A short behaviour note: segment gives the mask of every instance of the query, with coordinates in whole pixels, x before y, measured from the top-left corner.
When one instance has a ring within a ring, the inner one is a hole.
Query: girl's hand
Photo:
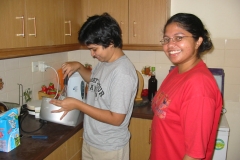
[[[82,67],[81,63],[74,61],[70,62],[66,62],[62,64],[63,76],[64,79],[66,76],[70,77],[71,75],[79,69],[80,69],[81,65]]]
[[[76,109],[74,104],[78,103],[75,101],[79,101],[77,99],[66,97],[68,98],[66,98],[63,100],[52,99],[48,102],[56,106],[60,107],[60,109],[56,110],[52,110],[51,113],[57,113],[64,112],[60,119],[61,120],[66,116],[68,112],[74,109]]]

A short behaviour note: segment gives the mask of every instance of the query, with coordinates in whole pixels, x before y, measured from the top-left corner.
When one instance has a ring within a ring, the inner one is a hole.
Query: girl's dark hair
[[[114,45],[114,47],[122,48],[122,41],[121,30],[119,25],[116,20],[107,13],[103,13],[102,15],[96,15],[89,17],[85,23],[84,23],[79,32],[78,37],[79,42],[86,45],[95,44],[103,46],[105,48],[109,47],[110,43]]]
[[[200,54],[204,52],[205,51],[210,50],[213,46],[213,45],[209,36],[209,34],[207,30],[205,28],[201,20],[196,16],[192,14],[184,13],[180,13],[173,15],[167,22],[164,27],[164,34],[167,26],[172,23],[175,22],[179,25],[178,26],[182,28],[191,33],[193,37],[196,41],[201,37],[203,38],[203,41],[201,45],[199,46],[197,56],[200,57]]]

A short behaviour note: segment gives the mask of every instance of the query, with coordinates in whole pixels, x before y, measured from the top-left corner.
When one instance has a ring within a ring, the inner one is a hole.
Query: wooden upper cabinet
[[[83,4],[83,7],[86,8],[83,12],[87,12],[87,15],[86,13],[82,13],[83,15],[85,14],[85,20],[90,16],[92,16],[96,14],[101,14],[105,12],[109,13],[112,17],[116,19],[120,26],[122,31],[122,35],[123,43],[128,43],[128,0],[87,0],[82,0]]]
[[[27,47],[27,40],[25,30],[25,5],[24,1],[14,0],[1,0],[0,3],[0,12],[1,10],[0,19],[1,23],[0,24],[0,49],[5,48]]]
[[[26,18],[27,23],[26,27],[28,39],[28,45],[29,47],[36,46],[48,46],[55,45],[64,44],[64,23],[63,0],[50,0],[52,1],[46,0],[25,0],[26,2],[26,9],[27,13]]]
[[[158,44],[161,39],[163,26],[169,16],[170,8],[170,0],[0,0],[0,22],[0,59],[12,58],[35,55],[60,52],[85,48],[79,45],[77,39],[79,29],[89,16],[96,14],[102,14],[103,12],[107,12],[115,18],[121,27],[123,42],[123,49],[128,50],[162,50],[162,46]]]
[[[161,43],[159,42],[162,38],[162,32],[164,25],[167,20],[169,16],[169,7],[170,3],[169,0],[129,0],[129,44],[157,44]]]
[[[78,32],[83,22],[82,23],[81,14],[80,16],[81,12],[79,10],[81,4],[79,0],[64,0],[64,35],[65,39],[64,39],[65,44],[79,43],[78,42]]]
[[[63,37],[61,41],[59,37],[59,31],[63,26],[61,27],[59,22],[55,23],[54,18],[60,16],[59,9],[60,6],[56,4],[57,0],[53,1],[41,0],[0,0],[0,7],[1,13],[0,18],[1,22],[0,27],[0,35],[1,42],[0,47],[1,49],[6,48],[18,48],[27,47],[48,45],[63,44]]]
[[[77,31],[80,26],[77,22],[78,18],[77,19],[78,14],[75,14],[77,9],[77,0],[17,0],[0,0],[0,8],[1,12],[0,17],[1,22],[0,27],[0,38],[1,42],[0,45],[0,49],[29,47],[48,46],[59,45],[73,43],[77,43]],[[64,36],[70,33],[70,31],[72,36]],[[71,20],[71,24],[67,23]]]
[[[99,1],[95,0],[82,0],[83,4],[82,13],[86,18],[95,14],[102,14],[103,12],[107,12],[115,18],[118,22],[122,30],[123,44],[146,45],[152,46],[150,45],[160,46],[160,41],[162,37],[162,31],[163,27],[169,16],[170,8],[170,0],[103,0]]]

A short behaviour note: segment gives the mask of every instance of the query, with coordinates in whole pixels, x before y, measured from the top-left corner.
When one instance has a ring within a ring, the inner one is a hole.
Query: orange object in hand
[[[58,69],[57,73],[58,71],[59,81],[60,89],[62,90],[64,86],[63,72],[61,67],[60,69]]]

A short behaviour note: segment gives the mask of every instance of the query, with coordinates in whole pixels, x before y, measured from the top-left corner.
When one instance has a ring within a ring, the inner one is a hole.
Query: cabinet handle
[[[16,36],[20,36],[25,37],[25,29],[24,16],[20,16],[22,17],[16,17],[16,19],[22,19],[22,33],[20,34],[16,34]]]
[[[151,144],[151,128],[149,128],[149,144]]]
[[[136,37],[137,35],[135,31],[135,26],[137,23],[135,20],[133,23],[133,37]]]
[[[69,25],[69,34],[65,34],[65,36],[71,36],[72,32],[71,27],[71,21],[65,21],[65,25],[67,22]]]
[[[124,23],[123,21],[120,21],[120,28],[122,29],[124,27],[121,27],[125,24]],[[123,36],[123,31],[121,35]]]
[[[34,17],[32,18],[28,18],[28,20],[33,20],[34,22],[33,21],[34,25],[34,34],[29,34],[29,36],[36,36],[34,37],[38,36],[36,34],[36,18]]]

